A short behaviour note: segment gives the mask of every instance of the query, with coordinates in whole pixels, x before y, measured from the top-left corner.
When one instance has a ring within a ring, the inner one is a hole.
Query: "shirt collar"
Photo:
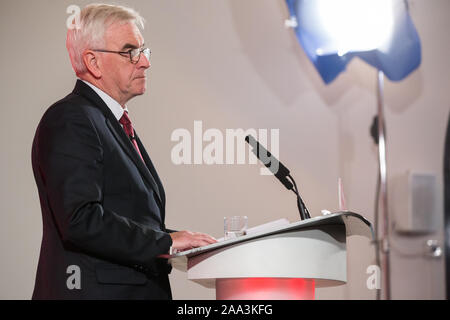
[[[121,118],[125,110],[128,114],[128,110],[127,107],[123,108],[120,104],[106,93],[92,84],[84,80],[79,79],[85,83],[95,91],[105,103],[114,115],[118,122]]]

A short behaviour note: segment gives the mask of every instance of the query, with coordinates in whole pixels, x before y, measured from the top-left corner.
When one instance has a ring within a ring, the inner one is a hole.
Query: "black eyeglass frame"
[[[148,60],[150,60],[151,52],[151,50],[150,49],[146,47],[147,48],[132,49],[128,51],[115,51],[99,49],[93,49],[91,50],[97,52],[110,53],[114,53],[119,54],[124,57],[127,57],[124,55],[128,55],[129,58],[131,63],[133,64],[137,64],[140,60],[141,54],[144,53]],[[133,61],[132,52],[135,50],[139,50],[139,54],[135,55],[135,56],[139,57],[137,59],[137,61]],[[148,51],[148,56],[143,52]]]

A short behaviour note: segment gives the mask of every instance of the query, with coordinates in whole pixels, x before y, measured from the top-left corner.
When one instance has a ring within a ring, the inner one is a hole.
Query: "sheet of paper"
[[[273,221],[264,224],[249,228],[247,228],[246,232],[247,236],[249,234],[253,234],[265,232],[269,231],[272,229],[274,229],[290,224],[289,220],[285,218],[284,218]],[[225,238],[223,237],[216,240],[220,241],[218,242],[225,240]]]

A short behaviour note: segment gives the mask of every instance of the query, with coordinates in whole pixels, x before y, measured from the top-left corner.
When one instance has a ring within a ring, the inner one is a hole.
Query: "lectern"
[[[257,299],[314,299],[315,287],[331,286],[346,283],[347,277],[346,238],[353,235],[360,235],[371,239],[375,238],[370,222],[360,215],[352,212],[338,212],[264,230],[237,238],[225,240],[211,245],[182,252],[172,255],[169,260],[174,268],[187,272],[188,279],[208,288],[216,288],[216,299],[250,300]]]

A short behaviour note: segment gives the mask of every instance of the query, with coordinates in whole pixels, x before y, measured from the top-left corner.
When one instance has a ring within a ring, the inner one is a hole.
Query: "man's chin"
[[[134,89],[134,94],[137,95],[143,95],[146,91],[146,87],[145,85],[137,88],[136,89],[135,91]]]
[[[139,92],[139,94],[144,94],[146,91],[147,82],[146,78],[139,78],[135,80],[137,81],[137,82],[136,91],[137,92]]]

